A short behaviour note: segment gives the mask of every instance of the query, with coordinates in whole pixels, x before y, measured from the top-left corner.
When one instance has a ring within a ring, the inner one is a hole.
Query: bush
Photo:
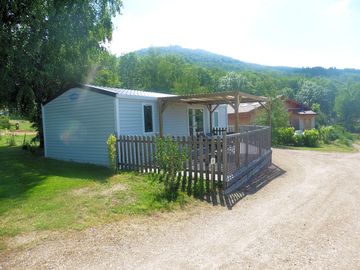
[[[165,138],[158,137],[156,140],[156,148],[155,159],[160,169],[159,180],[164,183],[165,193],[165,197],[170,201],[175,201],[179,194],[179,186],[180,184],[178,176],[177,178],[178,173],[182,170],[183,164],[186,159],[186,150],[183,148],[179,148],[179,145],[170,137],[163,137]]]
[[[275,144],[284,145],[293,145],[294,143],[294,133],[295,131],[293,127],[286,127],[282,128],[278,128],[274,130],[273,135],[273,141]]]
[[[323,142],[328,144],[335,141],[340,139],[341,140],[343,141],[348,140],[352,140],[353,138],[351,134],[352,133],[347,132],[343,127],[339,126],[325,126],[320,128],[320,138]]]
[[[338,144],[347,145],[345,146],[351,147],[352,145],[352,140],[347,139],[343,138],[341,138],[334,141],[336,142],[334,143]]]
[[[9,118],[4,116],[0,116],[0,129],[10,129],[10,123]]]
[[[310,130],[305,130],[304,133],[303,138],[304,136],[304,145],[310,147],[315,147],[319,145],[319,133],[316,129],[312,129]]]
[[[299,134],[295,134],[293,137],[295,147],[296,146],[303,146],[305,145],[304,136],[305,135]]]
[[[109,166],[112,171],[117,172],[118,166],[116,148],[116,143],[117,139],[115,135],[111,134],[108,138],[107,140],[108,152]]]

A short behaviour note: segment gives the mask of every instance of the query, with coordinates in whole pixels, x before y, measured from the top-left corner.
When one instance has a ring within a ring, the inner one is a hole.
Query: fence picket
[[[218,135],[216,140],[217,144],[216,154],[217,170],[217,178],[219,182],[222,181],[221,176],[222,176],[222,172],[223,156],[221,141],[221,137],[219,136]]]
[[[194,150],[193,145],[193,141],[192,137],[188,137],[187,145],[188,147],[188,180],[189,178],[188,188],[191,189],[193,177],[193,152]]]
[[[212,184],[212,189],[214,189],[215,185],[215,163],[212,163],[213,160],[214,162],[215,156],[215,146],[216,146],[215,142],[215,138],[213,135],[211,138],[210,149],[211,153],[210,156],[210,160],[208,164],[210,172],[210,177]]]
[[[205,136],[204,145],[204,156],[205,154],[204,160],[205,160],[204,164],[205,174],[205,178],[208,182],[210,179],[210,140],[206,137]]]
[[[179,151],[186,151],[187,159],[182,165],[182,171],[177,175],[178,181],[182,181],[182,185],[183,191],[186,187],[191,188],[194,180],[201,179],[201,181],[206,180],[206,186],[211,183],[212,187],[216,186],[216,182],[223,182],[223,187],[228,189],[233,188],[232,184],[236,181],[236,177],[255,164],[254,162],[259,162],[259,166],[263,166],[264,162],[262,158],[266,156],[267,162],[271,161],[271,129],[268,127],[244,127],[241,133],[227,135],[224,131],[220,136],[208,138],[204,136],[194,137],[177,137],[172,139],[179,146]],[[117,141],[117,154],[119,168],[123,170],[132,170],[144,173],[149,172],[159,172],[159,168],[154,157],[156,150],[156,136],[137,136],[119,135]],[[215,164],[210,163],[215,159]],[[214,129],[214,133],[220,130]]]
[[[194,180],[197,180],[198,178],[198,173],[199,155],[200,152],[199,147],[199,141],[197,137],[193,138],[193,143],[192,147],[194,152],[193,160],[194,170]]]
[[[204,167],[203,169],[204,161],[204,144],[203,146],[204,140],[205,138],[201,136],[201,137],[198,138],[199,144],[199,149],[200,153],[199,158],[199,165],[200,179],[203,180],[204,178]]]

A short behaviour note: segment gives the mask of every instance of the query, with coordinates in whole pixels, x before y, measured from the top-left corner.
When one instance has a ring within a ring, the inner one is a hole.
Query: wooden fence
[[[232,134],[228,135],[221,130],[222,136],[176,137],[172,138],[178,145],[180,150],[186,151],[187,159],[184,163],[180,177],[189,182],[197,179],[218,182],[222,184],[225,193],[231,192],[247,181],[249,177],[268,165],[270,165],[271,159],[270,127],[256,127],[240,133]],[[159,168],[155,159],[156,147],[156,136],[119,136],[117,142],[117,149],[119,165],[119,170],[130,170],[144,173],[149,172],[158,172]]]

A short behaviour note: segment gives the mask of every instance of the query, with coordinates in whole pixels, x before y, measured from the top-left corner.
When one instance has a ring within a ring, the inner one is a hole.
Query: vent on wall
[[[79,98],[79,94],[77,93],[73,93],[68,96],[69,98],[69,100],[73,101],[78,99]]]

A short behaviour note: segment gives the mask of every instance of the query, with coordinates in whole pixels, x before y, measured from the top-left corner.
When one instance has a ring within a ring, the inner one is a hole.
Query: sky
[[[114,27],[113,38],[110,44],[110,52],[120,55],[143,48],[161,46],[178,45],[185,48],[200,49],[228,56],[246,62],[275,66],[308,67],[318,66],[342,68],[360,68],[360,0],[216,0],[123,0],[123,7],[122,14],[113,19]]]

